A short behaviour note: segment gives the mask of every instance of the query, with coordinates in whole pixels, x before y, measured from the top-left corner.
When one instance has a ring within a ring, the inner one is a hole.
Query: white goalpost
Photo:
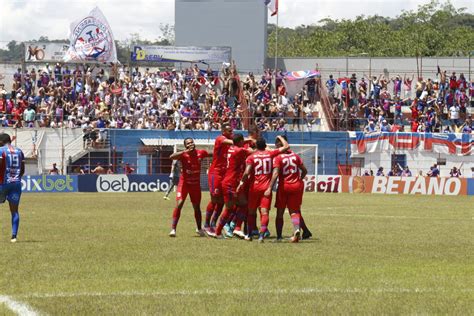
[[[305,165],[308,170],[308,175],[312,175],[316,176],[318,173],[318,144],[290,144],[290,149],[301,157]],[[210,167],[212,160],[211,158],[206,158],[202,161],[201,168],[201,188],[204,190],[208,190],[208,171]],[[214,147],[214,139],[207,140],[201,139],[195,139],[194,141],[197,149],[205,150],[212,154]],[[174,145],[174,149],[179,151],[184,150],[184,145],[181,141],[180,143]]]

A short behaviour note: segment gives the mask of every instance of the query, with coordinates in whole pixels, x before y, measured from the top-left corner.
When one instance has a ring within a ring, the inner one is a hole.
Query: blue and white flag
[[[70,32],[69,36],[70,40],[70,45],[69,49],[64,57],[64,62],[71,62],[88,61],[108,63],[118,63],[116,49],[114,39],[111,28],[101,10],[96,6],[88,15],[70,24]]]

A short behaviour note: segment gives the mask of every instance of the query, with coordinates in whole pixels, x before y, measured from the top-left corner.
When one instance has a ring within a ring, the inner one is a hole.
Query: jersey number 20
[[[266,158],[262,159],[256,159],[255,174],[255,175],[270,174],[271,172],[271,159],[269,158]]]

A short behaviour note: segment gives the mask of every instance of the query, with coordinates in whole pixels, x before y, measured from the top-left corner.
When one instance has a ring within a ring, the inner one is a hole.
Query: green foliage
[[[442,4],[437,1],[433,0],[427,4],[419,6],[416,11],[404,11],[394,19],[378,16],[360,16],[353,20],[341,20],[323,19],[316,25],[307,26],[303,25],[294,29],[286,28],[278,28],[279,43],[278,56],[293,57],[301,57],[324,56],[333,57],[365,54],[376,57],[395,56],[411,57],[416,56],[467,56],[474,48],[474,14],[466,13],[464,8],[455,8],[449,1]],[[276,25],[269,26],[268,55],[275,57]]]

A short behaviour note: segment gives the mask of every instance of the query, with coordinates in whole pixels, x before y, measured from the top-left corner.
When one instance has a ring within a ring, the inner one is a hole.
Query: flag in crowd
[[[266,4],[268,8],[271,13],[271,16],[274,16],[278,14],[278,0],[265,0],[265,4]]]
[[[70,42],[70,47],[64,58],[64,62],[79,61],[94,61],[108,63],[106,62],[118,63],[116,49],[113,34],[111,28],[101,10],[96,6],[88,15],[71,23],[69,36]]]

